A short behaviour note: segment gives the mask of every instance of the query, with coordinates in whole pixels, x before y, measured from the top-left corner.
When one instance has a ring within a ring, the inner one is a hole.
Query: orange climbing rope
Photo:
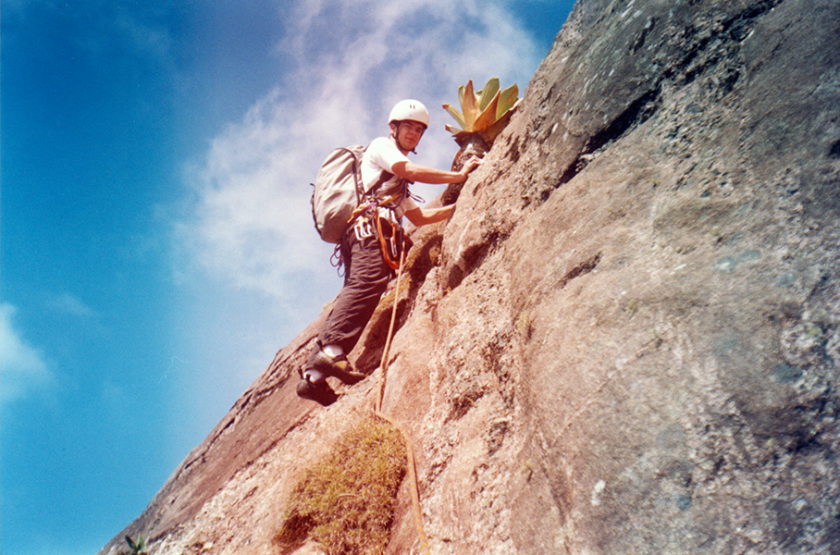
[[[429,547],[423,525],[415,460],[409,437],[401,425],[381,412],[387,375],[387,368],[391,342],[393,337],[400,290],[400,284],[405,258],[405,247],[401,250],[396,282],[393,308],[385,346],[380,366],[379,390],[374,410],[374,415],[386,421],[395,427],[402,434],[406,447],[408,472],[411,483],[411,490],[414,516],[418,534],[418,540],[417,544],[419,548],[418,555],[429,555]]]

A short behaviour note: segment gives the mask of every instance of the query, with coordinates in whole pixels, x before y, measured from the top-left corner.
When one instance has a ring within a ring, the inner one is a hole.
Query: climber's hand
[[[480,166],[482,162],[482,159],[475,157],[470,157],[464,164],[460,172],[460,173],[465,181],[469,174]]]

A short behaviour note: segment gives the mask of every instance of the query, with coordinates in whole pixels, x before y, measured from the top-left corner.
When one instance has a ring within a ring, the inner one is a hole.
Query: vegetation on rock
[[[462,147],[471,135],[478,135],[488,146],[492,146],[495,139],[507,124],[513,111],[519,103],[518,94],[518,88],[516,84],[504,90],[500,90],[500,83],[498,78],[491,78],[482,90],[475,92],[472,79],[464,86],[459,87],[459,99],[462,111],[459,111],[451,105],[445,103],[443,107],[456,121],[461,129],[447,124],[446,129],[454,134],[456,142]]]
[[[138,537],[136,541],[131,538],[130,536],[126,535],[125,539],[128,544],[130,548],[130,551],[121,551],[119,555],[149,555],[149,551],[146,551],[145,541],[142,535],[138,535]]]
[[[275,537],[285,553],[292,552],[309,539],[315,540],[331,555],[377,555],[383,553],[388,541],[398,488],[406,472],[406,452],[401,433],[388,423],[367,418],[340,438],[327,458],[316,465],[308,468],[292,492],[282,527]]]

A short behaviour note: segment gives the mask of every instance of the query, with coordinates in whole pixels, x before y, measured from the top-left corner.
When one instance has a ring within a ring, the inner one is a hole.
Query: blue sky
[[[458,148],[442,125],[452,122],[439,105],[457,101],[457,87],[472,78],[479,87],[493,75],[524,90],[570,10],[572,1],[330,0],[142,0],[2,0],[0,79],[0,411],[0,552],[6,555],[53,555],[94,553],[139,514],[184,457],[199,444],[280,349],[313,319],[340,288],[340,280],[328,263],[330,247],[320,242],[312,226],[308,197],[319,163],[333,147],[366,142],[387,131],[384,120],[392,104],[403,97],[419,98],[431,109],[432,126],[420,146],[416,162],[447,168]],[[422,187],[419,193],[429,199],[440,189]]]

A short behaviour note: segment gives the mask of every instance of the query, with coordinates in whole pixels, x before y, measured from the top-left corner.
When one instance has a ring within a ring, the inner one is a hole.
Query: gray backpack
[[[321,238],[326,242],[338,244],[349,226],[354,210],[360,205],[363,194],[360,164],[366,147],[358,145],[334,149],[322,164],[315,182],[311,202],[315,226]]]

